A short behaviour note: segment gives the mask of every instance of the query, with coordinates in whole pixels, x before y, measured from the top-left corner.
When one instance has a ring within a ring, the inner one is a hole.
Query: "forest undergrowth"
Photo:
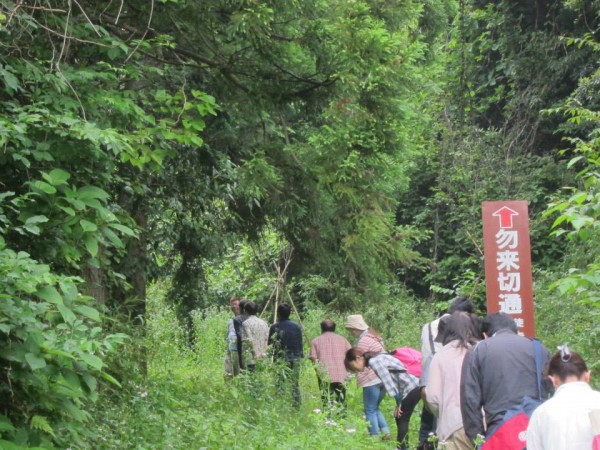
[[[189,344],[172,308],[164,299],[166,288],[153,289],[148,299],[148,314],[145,338],[134,338],[115,363],[126,364],[120,369],[129,371],[128,381],[121,390],[104,391],[94,413],[98,429],[95,447],[103,449],[319,449],[381,449],[394,448],[394,444],[369,437],[362,410],[362,397],[353,378],[348,384],[348,409],[346,418],[335,416],[336,425],[327,424],[328,415],[323,409],[318,390],[315,371],[308,359],[303,360],[300,385],[302,402],[300,409],[291,408],[291,395],[277,395],[274,379],[277,367],[265,366],[252,375],[238,377],[233,381],[226,381],[223,375],[224,335],[230,312],[224,308],[212,308],[193,314],[194,333],[193,346]],[[393,318],[388,316],[394,309],[366,312],[375,322],[388,320],[408,325],[399,327],[394,339],[388,339],[388,348],[399,346],[402,340],[407,345],[418,346],[419,332],[417,324],[428,317],[428,311],[418,311],[415,306],[406,304],[396,310]],[[315,309],[302,316],[305,332],[305,355],[308,351],[307,335],[310,340],[318,335],[320,322],[326,315],[341,325],[340,333],[344,334],[342,316]],[[394,432],[393,400],[385,398],[381,408]],[[411,427],[411,442],[416,443],[420,412],[419,405]],[[145,352],[148,357],[147,378],[139,370],[140,358]],[[143,339],[147,349],[133,344],[136,339]],[[131,376],[137,370],[137,376]]]
[[[106,390],[102,393],[93,413],[97,427],[94,448],[109,449],[381,449],[394,448],[393,444],[369,437],[363,416],[361,394],[353,379],[348,384],[348,409],[346,418],[334,417],[336,425],[329,424],[320,400],[314,368],[306,358],[302,363],[301,384],[302,405],[299,410],[291,407],[291,395],[278,395],[274,380],[277,367],[263,365],[256,373],[227,382],[223,376],[224,334],[230,314],[225,307],[193,312],[193,344],[179,324],[175,312],[165,299],[168,289],[164,284],[150,289],[145,337],[133,337],[114,362],[128,375],[123,388]],[[585,307],[576,303],[566,303],[546,295],[539,297],[538,333],[543,343],[552,351],[558,343],[567,341],[587,358],[593,368],[598,366],[597,330],[596,317]],[[436,313],[409,299],[395,299],[380,307],[371,306],[362,312],[374,328],[381,329],[388,349],[403,346],[419,347],[420,326]],[[340,324],[340,333],[345,334],[342,315],[315,308],[305,312],[302,317],[305,333],[305,353],[308,353],[308,340],[319,335],[319,323],[326,316]],[[416,445],[421,407],[420,403],[411,420],[410,443]],[[393,401],[386,398],[381,407],[394,433],[395,427],[392,415]],[[147,358],[147,377],[141,373],[142,360]]]

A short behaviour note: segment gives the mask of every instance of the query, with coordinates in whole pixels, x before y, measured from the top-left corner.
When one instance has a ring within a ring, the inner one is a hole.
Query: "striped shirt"
[[[392,356],[384,353],[373,357],[368,360],[368,365],[382,382],[387,392],[391,397],[395,397],[399,393],[402,398],[406,397],[410,391],[418,387],[418,379],[407,372],[406,368],[399,360]]]
[[[332,332],[325,332],[311,342],[310,359],[320,364],[323,373],[331,383],[344,382],[347,378],[348,374],[344,366],[345,352],[351,348],[350,343],[343,337]]]
[[[383,341],[381,337],[377,337],[372,334],[369,329],[360,334],[355,347],[365,352],[370,352],[379,353],[385,351]],[[358,387],[363,387],[377,384],[377,375],[369,368],[367,366],[363,372],[358,372],[356,376]]]

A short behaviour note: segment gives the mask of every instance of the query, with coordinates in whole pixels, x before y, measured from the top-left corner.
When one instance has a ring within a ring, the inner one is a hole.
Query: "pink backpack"
[[[421,376],[422,368],[421,364],[422,360],[421,352],[413,348],[407,347],[402,347],[394,349],[390,354],[401,362],[407,368],[407,372],[412,375],[418,378]]]

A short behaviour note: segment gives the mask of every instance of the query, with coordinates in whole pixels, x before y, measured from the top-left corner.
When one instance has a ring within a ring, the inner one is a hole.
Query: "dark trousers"
[[[396,418],[397,430],[397,441],[400,449],[405,450],[408,448],[408,435],[410,419],[415,408],[421,398],[420,391],[418,387],[409,392],[409,393],[403,400],[401,404],[402,414],[400,418]]]
[[[419,445],[427,444],[430,433],[435,433],[436,425],[435,417],[427,407],[428,406],[424,405],[421,414],[421,423],[419,433]]]
[[[292,392],[292,405],[298,409],[300,406],[300,391],[299,387],[300,369],[300,360],[290,360],[292,361],[287,361],[279,367],[277,374],[277,381],[278,393],[281,395],[287,395],[291,387]]]
[[[346,405],[346,388],[344,384],[340,382],[331,382],[325,381],[318,377],[318,382],[322,401],[324,408],[329,409],[333,408],[345,411]]]

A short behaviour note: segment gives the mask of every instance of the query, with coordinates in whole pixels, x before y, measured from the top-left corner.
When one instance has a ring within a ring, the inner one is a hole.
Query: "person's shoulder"
[[[269,326],[269,323],[265,320],[257,316],[258,322],[267,326]]]
[[[336,337],[334,338],[340,342],[349,343],[348,339],[347,339],[343,336],[339,334],[335,333],[332,334]]]
[[[311,340],[311,344],[317,344],[324,339],[322,334],[316,337]]]

